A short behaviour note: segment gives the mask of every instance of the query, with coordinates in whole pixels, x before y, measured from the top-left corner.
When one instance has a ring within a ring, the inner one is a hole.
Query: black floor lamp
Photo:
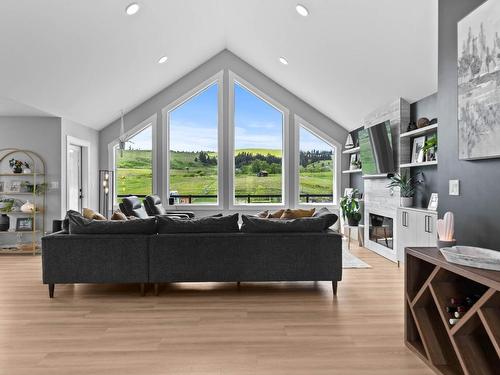
[[[106,218],[109,218],[110,211],[110,201],[111,203],[111,208],[112,208],[114,196],[114,171],[108,170],[99,170],[99,212],[106,216]]]

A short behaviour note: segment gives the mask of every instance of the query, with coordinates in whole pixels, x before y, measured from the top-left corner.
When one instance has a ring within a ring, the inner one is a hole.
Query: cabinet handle
[[[425,224],[424,222],[425,232],[427,233],[431,233],[430,228],[430,219],[431,217],[427,215],[425,217]]]
[[[432,217],[430,216],[428,216],[428,233],[432,233],[432,219],[431,221]]]
[[[408,227],[408,222],[407,217],[408,219],[408,213],[404,211],[402,213],[402,224],[404,227]]]

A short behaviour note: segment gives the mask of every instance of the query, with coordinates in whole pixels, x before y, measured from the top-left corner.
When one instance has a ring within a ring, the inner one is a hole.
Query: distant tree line
[[[214,156],[211,158],[209,154],[207,152],[201,151],[200,151],[197,158],[196,156],[194,160],[196,162],[200,161],[199,162],[205,165],[217,165],[217,160],[216,156]]]
[[[332,151],[326,151],[312,150],[310,151],[300,151],[300,164],[302,167],[306,167],[310,164],[320,161],[323,161],[332,160]]]
[[[241,152],[236,155],[235,160],[235,168],[243,168],[244,166],[252,164],[254,161],[258,161],[265,162],[270,165],[273,164],[280,164],[281,166],[282,159],[281,157],[275,156],[271,154],[264,155],[260,154],[254,154],[246,152]]]

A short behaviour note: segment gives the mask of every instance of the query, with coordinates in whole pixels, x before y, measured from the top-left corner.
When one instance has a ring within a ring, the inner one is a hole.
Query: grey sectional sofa
[[[139,283],[143,294],[145,284],[150,283],[155,284],[155,292],[158,293],[158,284],[174,282],[235,282],[246,281],[250,282],[283,281],[332,281],[334,295],[336,295],[337,283],[342,277],[342,244],[340,235],[330,229],[318,232],[277,233],[250,233],[239,231],[228,233],[125,234],[72,234],[61,232],[45,236],[42,240],[43,283],[49,285],[49,296],[53,297],[55,284],[78,283]]]

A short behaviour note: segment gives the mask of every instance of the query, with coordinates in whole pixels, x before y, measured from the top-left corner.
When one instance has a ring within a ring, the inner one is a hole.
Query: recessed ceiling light
[[[165,63],[168,59],[168,57],[166,56],[162,56],[158,61],[159,64],[161,64]]]
[[[299,3],[296,7],[296,10],[298,14],[304,17],[308,16],[309,14],[309,13],[308,9],[304,6],[300,4]]]
[[[126,8],[126,12],[128,15],[132,15],[136,14],[139,10],[140,8],[139,4],[135,3],[130,3]]]
[[[283,65],[287,65],[289,64],[287,59],[286,58],[282,56],[282,57],[279,58],[279,60]]]

